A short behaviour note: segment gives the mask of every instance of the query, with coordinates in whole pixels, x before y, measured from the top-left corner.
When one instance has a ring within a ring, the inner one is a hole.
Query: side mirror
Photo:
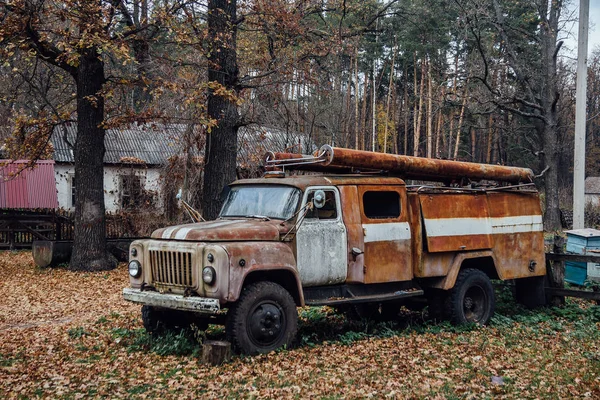
[[[316,208],[319,209],[323,207],[324,207],[326,199],[324,190],[317,190],[314,195],[313,199],[313,203]]]

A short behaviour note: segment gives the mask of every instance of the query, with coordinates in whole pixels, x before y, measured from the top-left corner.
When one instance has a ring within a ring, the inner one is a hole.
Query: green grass
[[[70,338],[75,339],[81,338],[90,334],[82,327],[75,327],[77,328],[72,328],[68,330],[68,334]]]

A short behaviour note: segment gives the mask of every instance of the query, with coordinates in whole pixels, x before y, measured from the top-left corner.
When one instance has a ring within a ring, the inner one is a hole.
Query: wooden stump
[[[202,358],[202,363],[211,365],[215,366],[220,365],[230,360],[231,356],[231,343],[224,341],[207,341],[203,343]]]

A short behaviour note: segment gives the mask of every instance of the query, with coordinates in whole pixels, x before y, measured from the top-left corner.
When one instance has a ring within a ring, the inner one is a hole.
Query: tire
[[[244,288],[237,302],[229,309],[227,317],[227,335],[233,343],[235,349],[243,354],[252,355],[266,353],[284,346],[290,348],[294,343],[297,331],[298,319],[296,304],[288,291],[276,283],[264,281],[253,283]]]
[[[144,327],[149,334],[158,335],[165,333],[167,331],[180,331],[184,329],[188,329],[193,324],[200,330],[205,330],[208,326],[208,320],[198,316],[191,312],[187,312],[176,310],[161,308],[144,305],[142,308],[142,319]]]
[[[547,300],[545,291],[545,287],[547,283],[547,276],[541,276],[539,277],[535,277],[516,279],[515,282],[515,300],[527,308],[532,309],[538,308],[547,305]]]
[[[454,286],[450,291],[446,304],[447,308],[447,314],[451,322],[456,325],[468,323],[476,323],[482,325],[486,325],[494,314],[495,300],[493,287],[490,280],[486,274],[479,270],[473,269],[465,269],[460,271]]]

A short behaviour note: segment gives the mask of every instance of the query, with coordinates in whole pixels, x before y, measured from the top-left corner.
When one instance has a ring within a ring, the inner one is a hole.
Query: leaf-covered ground
[[[454,328],[446,324],[434,325],[424,321],[421,314],[405,312],[396,323],[352,323],[328,308],[302,308],[298,348],[255,357],[237,357],[222,367],[208,367],[198,363],[201,335],[174,335],[153,339],[142,330],[138,307],[122,301],[120,292],[128,283],[125,265],[107,273],[75,273],[60,269],[41,270],[34,268],[29,252],[0,252],[0,396],[10,398],[160,398],[535,398],[600,398],[600,309],[590,303],[571,302],[564,308],[530,312],[517,307],[506,292],[499,293],[497,314],[488,328]],[[206,335],[217,338],[224,336],[221,328],[212,325]]]

